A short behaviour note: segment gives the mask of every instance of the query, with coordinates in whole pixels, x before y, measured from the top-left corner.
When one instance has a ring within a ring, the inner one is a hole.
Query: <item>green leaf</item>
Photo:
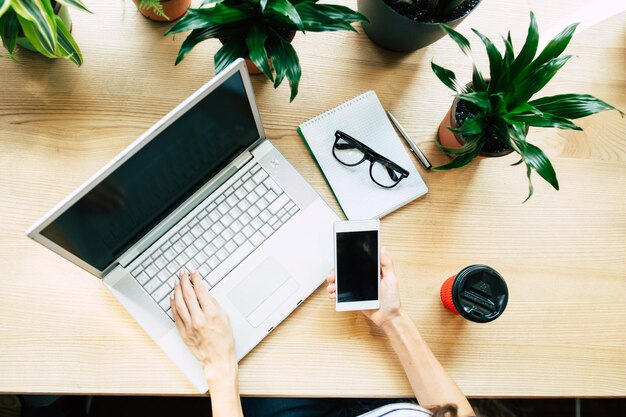
[[[287,0],[268,0],[265,9],[264,14],[267,14],[268,10],[272,10],[279,14],[286,16],[299,30],[304,31],[303,23],[299,14],[295,7]]]
[[[466,146],[468,142],[474,142],[472,146],[471,150],[466,153],[455,156],[453,160],[449,163],[433,168],[439,170],[448,170],[456,168],[459,168],[468,164],[477,156],[479,155],[481,151],[484,144],[484,140],[480,137],[472,137],[467,139]]]
[[[306,31],[318,32],[344,30],[357,31],[350,23],[369,21],[366,17],[360,13],[354,11],[344,6],[322,4],[318,4],[309,0],[299,3],[295,6],[302,20],[304,29]]]
[[[611,105],[591,95],[585,94],[563,94],[561,95],[550,96],[534,100],[528,103],[541,111],[570,119],[575,119],[588,116],[606,110],[615,110],[619,112],[623,118],[623,112]]]
[[[246,38],[246,43],[248,50],[250,59],[272,82],[274,79],[269,63],[267,52],[265,48],[265,42],[268,37],[268,33],[265,29],[256,24],[251,29]]]
[[[534,62],[535,66],[539,66],[559,56],[565,49],[569,43],[579,23],[573,23],[566,28],[553,39],[549,42]]]
[[[224,44],[217,52],[214,57],[215,71],[216,74],[220,72],[239,57],[246,57],[248,51],[244,39],[231,38],[227,41]]]
[[[285,76],[289,81],[291,91],[290,102],[296,97],[301,76],[301,68],[299,63],[299,59],[295,50],[291,44],[285,40],[274,30],[270,28],[270,39],[266,46],[269,54],[272,58],[276,75],[274,86],[277,87],[282,81]]]
[[[59,16],[55,16],[56,21],[58,45],[59,50],[57,55],[61,55],[69,59],[78,66],[82,66],[83,60],[82,55],[78,46],[71,34],[69,30]]]
[[[466,87],[458,83],[454,72],[438,65],[431,61],[431,67],[436,76],[442,81],[442,83],[457,93],[466,93],[467,91]]]
[[[254,12],[254,8],[247,7],[245,8],[233,8],[222,4],[218,4],[214,7],[203,9],[188,9],[186,14],[165,33],[165,35],[173,34],[190,30],[211,28],[217,25],[227,24],[240,22],[253,16]]]
[[[527,102],[534,94],[542,89],[566,63],[572,57],[568,55],[567,56],[559,57],[553,59],[547,62],[535,70],[526,77],[522,79],[515,84],[514,92],[507,97],[509,105],[518,105]]]
[[[14,53],[17,42],[17,38],[19,33],[19,24],[17,16],[15,12],[11,11],[4,14],[0,19],[0,36],[5,47],[11,56]]]
[[[524,103],[520,105],[507,112],[507,115],[526,114],[528,113],[533,114],[541,115],[542,113],[541,111],[529,103]]]
[[[81,1],[83,0],[56,0],[57,2],[58,3],[63,4],[67,6],[73,7],[86,12],[94,14],[85,6],[85,4]]]
[[[533,193],[533,188],[531,180],[531,168],[534,170],[557,190],[559,190],[559,186],[556,174],[552,165],[546,155],[537,147],[527,142],[525,137],[524,130],[521,125],[515,124],[510,130],[512,140],[516,145],[522,158],[527,166],[527,175],[529,182],[529,194],[525,201],[527,201]]]
[[[482,115],[478,115],[473,117],[466,119],[460,127],[455,129],[453,128],[449,128],[452,132],[457,133],[465,137],[469,137],[483,133],[486,127],[486,120]]]
[[[10,6],[11,0],[0,0],[0,17],[2,17],[9,8]]]
[[[498,91],[497,88],[500,82],[501,75],[502,71],[502,57],[500,53],[496,47],[491,41],[491,40],[475,29],[471,30],[476,34],[477,34],[486,47],[489,60],[490,70],[490,80],[488,88],[488,92],[493,92]]]
[[[456,43],[464,54],[471,57],[471,48],[470,43],[467,38],[466,38],[461,34],[445,24],[441,23],[439,25],[442,30]]]
[[[216,26],[212,26],[214,27],[203,29],[194,29],[185,39],[182,43],[176,58],[175,65],[178,65],[195,46],[197,44],[200,42],[210,38],[213,38],[216,32]]]
[[[20,15],[17,15],[20,26],[26,37],[35,49],[36,50],[43,55],[49,58],[56,58],[56,47],[54,51],[49,51],[46,46],[43,45],[41,38],[41,33],[37,29],[34,23],[21,17]]]
[[[483,91],[473,92],[461,94],[458,95],[459,99],[465,101],[472,103],[479,107],[483,109],[490,109],[490,102],[488,93]]]
[[[503,116],[503,119],[509,123],[515,122],[522,123],[530,126],[541,127],[552,127],[562,129],[583,130],[581,128],[566,118],[558,116],[545,112],[541,114],[511,114]]]
[[[265,10],[268,0],[260,0],[260,3],[261,11],[265,11]]]
[[[54,20],[54,14],[49,1],[15,0],[11,0],[11,5],[19,17],[20,24],[24,30],[23,22],[30,22],[28,29],[24,31],[26,36],[36,49],[44,55],[54,57],[56,49],[56,30]]]
[[[515,80],[519,72],[532,62],[537,50],[539,36],[537,23],[533,12],[531,10],[530,15],[530,24],[525,42],[519,54],[515,59],[510,67],[510,76],[511,80]]]

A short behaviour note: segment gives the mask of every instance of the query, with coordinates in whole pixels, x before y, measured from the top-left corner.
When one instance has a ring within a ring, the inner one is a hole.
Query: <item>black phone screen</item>
[[[337,269],[337,302],[352,302],[378,300],[378,231],[366,231],[340,232],[336,233]]]

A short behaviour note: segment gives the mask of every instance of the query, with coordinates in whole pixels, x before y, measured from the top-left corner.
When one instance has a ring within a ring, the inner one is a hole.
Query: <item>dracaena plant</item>
[[[301,71],[298,55],[286,37],[296,31],[315,32],[346,30],[356,31],[351,24],[368,20],[365,16],[345,6],[325,4],[318,4],[316,0],[206,0],[199,9],[190,8],[184,17],[165,33],[166,35],[192,30],[181,46],[175,64],[180,63],[196,44],[207,39],[214,38],[221,40],[223,45],[214,56],[215,72],[219,72],[239,57],[249,58],[277,87],[287,77],[291,90],[290,102],[297,94]],[[274,68],[270,67],[270,57]]]
[[[431,63],[434,73],[444,84],[455,92],[457,97],[467,108],[469,115],[459,127],[449,129],[466,140],[459,149],[443,147],[437,139],[437,145],[445,152],[455,157],[451,162],[435,169],[443,170],[460,167],[469,163],[478,156],[488,140],[494,138],[507,148],[517,152],[521,158],[516,164],[525,163],[529,185],[528,201],[533,192],[531,173],[533,169],[558,191],[559,185],[555,171],[550,161],[541,149],[527,141],[525,131],[527,126],[583,130],[571,121],[609,109],[617,110],[623,117],[624,113],[596,97],[585,94],[566,94],[530,99],[546,85],[572,56],[562,54],[569,43],[578,24],[571,24],[550,41],[538,55],[538,28],[533,12],[530,13],[530,24],[525,42],[516,56],[510,34],[504,39],[504,55],[491,40],[475,29],[471,29],[485,45],[489,62],[489,78],[485,77],[477,68],[472,55],[469,41],[462,35],[444,24],[440,25],[472,61],[473,68],[472,81],[469,86],[459,83],[452,71]]]
[[[53,12],[53,3],[74,7],[81,10],[89,12],[81,0],[0,0],[0,35],[2,42],[13,60],[19,37],[23,36],[29,41],[33,48],[43,55],[49,58],[67,58],[79,66],[83,63],[82,55],[78,46],[65,23]]]

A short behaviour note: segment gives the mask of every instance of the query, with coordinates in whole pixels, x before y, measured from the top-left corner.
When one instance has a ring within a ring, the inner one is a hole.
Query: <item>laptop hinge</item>
[[[132,262],[166,233],[199,204],[203,201],[229,179],[247,163],[254,157],[250,151],[245,151],[240,155],[218,174],[209,181],[148,233],[131,247],[121,256],[114,262],[124,267],[128,266]]]

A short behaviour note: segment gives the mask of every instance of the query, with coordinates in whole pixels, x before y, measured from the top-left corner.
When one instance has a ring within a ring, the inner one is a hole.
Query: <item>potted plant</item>
[[[607,110],[617,110],[623,117],[624,113],[596,97],[585,94],[563,94],[530,100],[534,95],[542,89],[572,56],[562,54],[569,43],[578,24],[571,24],[549,42],[537,57],[538,27],[533,13],[531,11],[528,33],[524,44],[516,57],[510,35],[504,38],[504,56],[488,38],[476,30],[472,29],[485,45],[488,55],[490,70],[489,77],[484,77],[474,63],[469,42],[465,37],[446,25],[440,25],[472,61],[473,71],[471,84],[463,85],[457,81],[454,72],[431,63],[433,71],[442,82],[456,93],[456,98],[440,125],[437,145],[445,152],[454,157],[452,161],[435,169],[445,170],[466,165],[479,155],[488,156],[501,156],[513,152],[519,153],[521,160],[515,164],[525,163],[529,184],[529,194],[525,201],[533,194],[530,171],[534,170],[557,190],[559,186],[556,174],[549,160],[541,149],[527,141],[526,136],[529,126],[581,130],[572,120]]]
[[[369,18],[369,23],[363,23],[363,29],[370,39],[379,45],[390,50],[404,52],[410,52],[429,45],[444,36],[445,32],[439,27],[439,23],[445,23],[454,28],[463,21],[467,15],[476,8],[481,0],[358,0],[358,10]]]
[[[218,38],[223,45],[214,56],[215,72],[219,72],[238,57],[246,58],[251,72],[262,73],[274,82],[274,87],[279,86],[284,78],[288,79],[291,89],[290,102],[297,96],[301,70],[297,53],[290,43],[297,31],[306,31],[315,32],[345,30],[355,30],[350,23],[365,21],[365,16],[344,6],[325,4],[318,4],[316,0],[227,0],[219,1],[211,7],[203,7],[214,0],[208,0],[198,9],[189,9],[187,14],[168,31],[166,35],[192,30],[180,47],[175,64],[180,63],[196,44],[207,39]]]
[[[0,0],[0,35],[2,42],[13,60],[17,45],[42,54],[49,58],[67,58],[79,66],[83,63],[82,56],[79,48],[71,34],[71,20],[67,6],[71,6],[89,12],[81,0]]]
[[[137,7],[141,14],[151,20],[162,22],[176,20],[183,16],[191,5],[191,0],[132,0]]]

